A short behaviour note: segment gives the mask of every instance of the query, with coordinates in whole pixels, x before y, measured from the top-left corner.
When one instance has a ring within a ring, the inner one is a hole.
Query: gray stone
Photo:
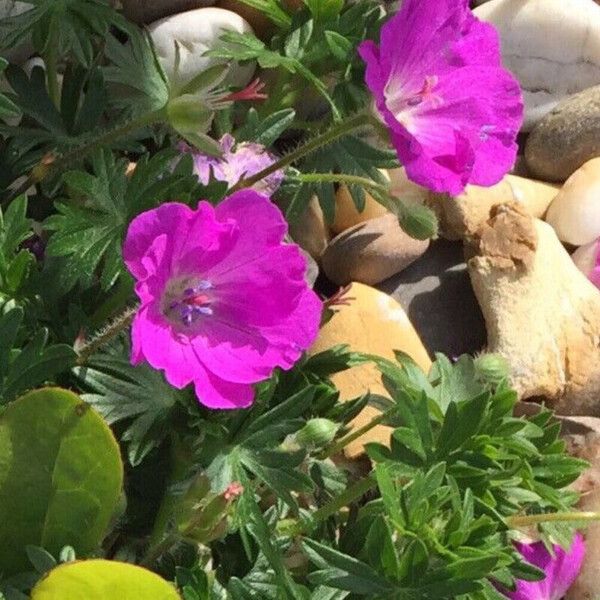
[[[525,155],[528,167],[534,176],[547,181],[566,181],[578,168],[591,159],[600,156],[600,84],[570,97],[562,102],[539,122],[528,138],[525,149]]]
[[[430,242],[413,239],[400,228],[397,217],[391,214],[386,215],[359,224],[341,233],[330,242],[321,258],[323,270],[329,279],[339,285],[345,285],[353,281],[371,285],[377,284],[406,268],[424,253]]]
[[[474,353],[483,349],[486,343],[486,330],[482,314],[472,289],[464,258],[462,243],[436,240],[420,259],[397,275],[376,287],[391,295],[402,305],[430,354],[436,352],[442,352],[450,356],[458,356],[465,353]]]

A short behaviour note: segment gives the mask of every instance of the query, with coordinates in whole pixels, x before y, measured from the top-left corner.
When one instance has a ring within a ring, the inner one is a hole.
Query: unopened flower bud
[[[474,364],[477,371],[482,378],[488,382],[493,383],[498,383],[508,378],[510,371],[510,367],[508,361],[503,357],[497,354],[484,354],[474,359]]]
[[[339,425],[327,419],[321,418],[316,418],[308,421],[304,427],[296,433],[296,440],[299,445],[305,447],[318,447],[326,445],[333,440],[337,432]]]

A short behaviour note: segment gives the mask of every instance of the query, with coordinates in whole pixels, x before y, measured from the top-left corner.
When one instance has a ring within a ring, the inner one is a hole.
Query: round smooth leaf
[[[98,559],[64,564],[54,569],[36,585],[31,594],[31,600],[106,600],[110,599],[127,600],[182,600],[172,585],[154,573],[138,566],[127,563]]]
[[[5,575],[31,569],[26,553],[27,545],[41,546],[56,557],[65,544],[72,546],[79,556],[95,551],[101,541],[119,500],[123,478],[123,468],[117,443],[104,420],[74,393],[56,388],[44,388],[26,394],[8,406],[0,418],[0,553],[0,571]]]

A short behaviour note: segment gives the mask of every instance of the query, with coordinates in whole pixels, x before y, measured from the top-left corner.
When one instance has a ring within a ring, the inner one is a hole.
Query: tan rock
[[[339,234],[355,226],[370,220],[383,216],[389,212],[384,206],[379,203],[367,192],[365,192],[365,205],[362,211],[358,211],[347,185],[341,185],[336,192],[335,220],[330,227],[334,234]]]
[[[418,203],[421,204],[425,202],[430,194],[430,190],[415,183],[408,179],[404,168],[387,170],[387,174],[390,180],[390,190],[393,195],[406,202]]]
[[[394,350],[400,350],[411,356],[426,373],[431,366],[431,361],[420,339],[401,306],[392,298],[386,294],[368,286],[354,282],[346,296],[353,299],[348,305],[342,305],[328,323],[323,327],[317,340],[310,352],[314,354],[325,350],[337,344],[348,344],[352,350],[378,355],[390,359],[394,359]],[[333,376],[333,380],[339,390],[342,400],[349,400],[370,392],[383,395],[388,395],[382,384],[379,371],[371,364],[356,366]],[[347,446],[346,456],[355,457],[363,453],[364,443],[371,442],[389,444],[390,428],[383,426],[378,426]],[[368,406],[352,422],[353,428],[359,428],[379,414],[375,408]]]
[[[374,285],[379,283],[401,271],[425,253],[429,245],[429,240],[416,240],[403,231],[396,216],[390,213],[355,226],[343,232],[333,239],[322,254],[322,266],[325,273],[330,280],[339,285],[345,285],[353,281]]]
[[[335,218],[331,228],[334,234],[338,234],[356,225],[381,216],[388,213],[388,209],[381,205],[366,191],[365,205],[362,211],[358,211],[347,186],[340,185],[336,194],[336,209]],[[409,180],[403,168],[380,171],[389,182],[390,192],[402,201],[412,203],[423,203],[429,194],[429,190]]]
[[[313,196],[310,201],[305,212],[296,220],[291,223],[289,231],[292,238],[295,242],[316,260],[318,261],[327,246],[330,239],[329,231],[324,219],[323,213],[317,197]]]
[[[473,254],[468,263],[472,284],[486,322],[488,337],[488,351],[501,354],[510,362],[512,383],[522,398],[542,396],[561,414],[600,415],[600,292],[576,267],[550,226],[527,215],[515,205],[502,205],[492,211],[492,216],[475,237],[470,250]]]
[[[547,212],[546,221],[552,225],[561,241],[577,246],[585,245],[600,237],[600,156],[587,162],[574,173],[565,183],[563,187],[551,204]]]
[[[513,202],[518,203],[527,213],[539,219],[544,216],[548,207],[560,189],[559,186],[521,177],[514,175],[506,175],[501,182],[491,187],[467,186],[465,192],[459,196],[453,197],[443,194],[431,194],[427,202],[436,213],[440,222],[441,235],[451,240],[462,239],[475,233],[485,221],[489,218],[491,209],[499,204],[504,204]]]
[[[600,248],[600,240],[594,240],[594,241],[578,248],[571,256],[574,263],[581,272],[588,277],[596,265]]]

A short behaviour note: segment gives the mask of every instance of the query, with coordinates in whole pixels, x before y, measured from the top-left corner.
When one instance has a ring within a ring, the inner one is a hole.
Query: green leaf
[[[132,366],[127,356],[115,352],[93,356],[86,367],[77,367],[74,371],[84,386],[92,391],[82,394],[82,399],[91,405],[111,424],[125,420],[131,421],[122,435],[122,440],[128,443],[128,461],[134,466],[139,465],[149,452],[160,445],[168,433],[169,419],[177,401],[177,390],[165,382],[161,373],[146,365]]]
[[[72,545],[80,556],[95,551],[104,535],[121,493],[123,471],[118,446],[108,427],[99,416],[73,393],[56,388],[45,388],[28,394],[9,405],[0,418],[0,535],[5,542],[0,549],[0,569],[7,574],[18,572],[27,568],[26,546],[32,544],[43,547],[55,556],[66,544]]]
[[[353,49],[353,45],[352,42],[340,34],[334,31],[325,31],[325,37],[328,46],[334,56],[341,60],[345,60]]]
[[[344,0],[304,0],[304,3],[307,5],[315,19],[325,21],[335,18],[341,11],[344,6]]]
[[[296,114],[293,109],[284,109],[270,114],[265,118],[261,120],[256,110],[252,107],[246,116],[245,123],[235,132],[235,138],[238,142],[243,141],[251,141],[262,145],[269,148],[293,122]]]
[[[407,203],[402,206],[400,212],[399,221],[402,228],[412,237],[419,240],[425,240],[436,237],[438,232],[438,223],[436,215],[430,208],[419,204]]]
[[[146,111],[162,109],[168,102],[170,93],[169,84],[156,55],[149,34],[138,29],[134,29],[130,33],[128,44],[124,44],[113,36],[108,36],[106,43],[105,55],[110,64],[104,70],[106,80],[126,87],[130,93],[122,100],[122,104],[138,115]]]
[[[31,600],[107,600],[111,598],[121,600],[182,600],[172,585],[151,571],[132,564],[114,561],[96,559],[65,564],[57,567],[38,583],[32,591]]]
[[[132,176],[126,176],[127,160],[116,160],[110,151],[101,151],[94,155],[92,162],[93,174],[82,171],[72,171],[65,174],[64,179],[71,197],[68,201],[56,203],[58,214],[52,215],[45,223],[47,229],[54,232],[49,241],[47,251],[50,256],[68,256],[68,269],[72,270],[85,287],[89,287],[99,277],[100,284],[104,290],[110,289],[124,272],[124,265],[121,250],[126,228],[134,216],[159,204],[167,198],[177,198],[180,202],[197,198],[198,180],[193,173],[193,164],[190,156],[183,157],[171,149],[157,152],[152,158],[146,155],[139,160]],[[173,161],[178,158],[179,162],[173,168]]]
[[[304,539],[302,544],[309,558],[320,570],[314,572],[309,575],[309,579],[314,583],[348,591],[358,594],[368,595],[373,594],[377,595],[391,593],[394,589],[390,583],[380,576],[373,568],[358,560],[311,539]]]
[[[2,386],[2,396],[5,402],[12,399],[22,392],[49,380],[55,375],[69,369],[75,364],[76,354],[72,347],[65,344],[47,345],[48,337],[48,330],[42,329],[37,332],[26,346],[13,357],[6,377]]]
[[[5,18],[0,21],[0,48],[11,48],[30,35],[36,51],[43,56],[51,50],[61,57],[71,51],[81,63],[89,66],[94,58],[94,41],[101,41],[112,26],[124,31],[133,29],[121,14],[113,9],[107,0],[34,0],[30,9],[16,16]]]

